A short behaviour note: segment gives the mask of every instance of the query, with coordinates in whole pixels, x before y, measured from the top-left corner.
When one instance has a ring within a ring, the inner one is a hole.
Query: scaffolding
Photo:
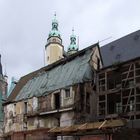
[[[140,60],[137,60],[123,64],[115,65],[109,68],[104,69],[99,72],[98,75],[97,81],[98,103],[98,115],[99,119],[115,118],[122,117],[127,119],[132,120],[140,119]]]

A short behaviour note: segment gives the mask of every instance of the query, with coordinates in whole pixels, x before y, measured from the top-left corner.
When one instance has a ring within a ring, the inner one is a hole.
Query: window
[[[16,115],[16,104],[14,104],[14,115]]]
[[[117,102],[116,105],[116,113],[122,113],[122,106],[121,102]]]
[[[24,122],[24,126],[23,124],[24,130],[27,130],[27,122]]]
[[[49,60],[49,55],[47,58],[48,62]]]
[[[24,102],[24,113],[27,114],[27,102]]]
[[[55,109],[59,109],[60,107],[60,93],[55,93],[54,96],[54,107]]]
[[[134,100],[130,100],[130,105],[129,108],[130,106],[130,111],[134,111]]]
[[[101,69],[100,68],[100,60],[97,56],[97,70]]]
[[[53,42],[56,42],[56,40],[57,39],[53,38]]]
[[[65,98],[70,98],[71,97],[70,94],[70,89],[66,89],[65,92]]]
[[[89,113],[90,113],[90,93],[87,92],[86,95],[86,112]]]

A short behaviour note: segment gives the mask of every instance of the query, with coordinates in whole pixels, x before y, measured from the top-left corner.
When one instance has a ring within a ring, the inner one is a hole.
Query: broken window
[[[60,107],[60,93],[55,93],[54,96],[54,107],[55,109],[59,109]]]
[[[114,94],[108,94],[107,97],[107,113],[110,114],[114,114],[115,112],[115,107],[116,101],[115,103],[115,98]]]
[[[105,99],[105,95],[100,95],[99,98],[99,115],[105,115],[105,104],[106,100]]]
[[[135,106],[134,105],[135,97],[134,99],[135,93],[134,95],[135,91],[134,88],[127,88],[129,89],[123,90],[122,95],[122,99],[123,111],[124,113],[128,112],[133,111]]]
[[[99,76],[99,84],[98,82],[99,86],[99,91],[105,91],[105,83],[106,85],[105,78],[105,73],[100,73]]]
[[[27,114],[27,102],[24,102],[24,113]]]
[[[111,71],[107,73],[107,88],[109,89],[120,88],[121,84],[121,73],[119,72],[119,68],[118,70]]]
[[[108,94],[107,97],[107,112],[108,114],[121,113],[122,111],[121,98],[121,94],[119,93],[111,93],[113,94]]]

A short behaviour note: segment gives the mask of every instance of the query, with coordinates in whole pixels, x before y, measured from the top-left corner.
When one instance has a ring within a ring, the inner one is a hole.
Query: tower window
[[[27,114],[27,102],[24,102],[24,113]]]
[[[56,39],[53,39],[53,42],[56,42]]]
[[[47,58],[47,61],[49,61],[49,55]]]

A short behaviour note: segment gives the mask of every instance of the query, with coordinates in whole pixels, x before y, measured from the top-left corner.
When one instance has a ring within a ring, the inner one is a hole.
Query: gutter
[[[38,115],[46,115],[56,113],[68,111],[74,110],[73,109],[71,106],[70,108],[60,109],[54,110],[52,111],[42,112]]]

